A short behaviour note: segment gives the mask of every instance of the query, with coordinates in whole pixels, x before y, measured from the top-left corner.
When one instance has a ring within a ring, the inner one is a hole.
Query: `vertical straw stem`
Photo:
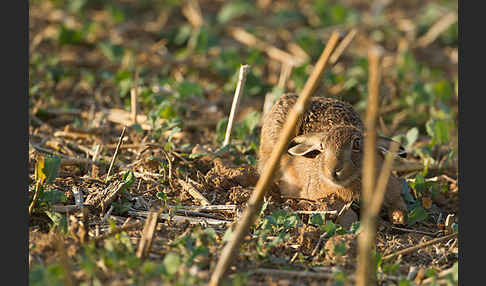
[[[231,110],[229,117],[228,123],[225,136],[225,139],[223,143],[223,147],[231,143],[231,135],[235,119],[235,116],[240,102],[241,96],[243,92],[246,79],[247,72],[250,66],[248,65],[242,65],[240,68],[238,81],[237,85],[233,99]]]
[[[380,59],[382,52],[380,48],[376,47],[372,47],[368,52],[369,68],[368,97],[365,122],[366,134],[364,141],[364,148],[362,178],[362,191],[361,222],[363,227],[363,231],[358,237],[358,264],[356,276],[356,281],[358,286],[363,286],[374,285],[375,279],[374,270],[374,257],[372,257],[372,251],[376,236],[375,230],[376,228],[376,223],[369,208],[376,182],[376,174],[375,170],[376,162],[376,125],[378,110],[378,101],[380,74],[379,67]]]
[[[137,105],[138,89],[139,73],[137,68],[135,72],[134,87],[130,90],[131,100],[131,113],[132,121],[135,125],[137,122],[137,112],[138,114]]]
[[[125,135],[126,130],[126,126],[124,126],[118,142],[113,156],[105,179],[105,182],[107,182],[111,173],[117,154],[118,156],[119,149],[122,143],[123,139]]]

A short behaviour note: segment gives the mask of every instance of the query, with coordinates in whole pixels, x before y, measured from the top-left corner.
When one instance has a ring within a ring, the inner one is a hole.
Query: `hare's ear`
[[[386,137],[378,136],[376,140],[378,150],[385,154],[389,152],[392,143],[393,144],[397,144],[399,145],[398,149],[394,155],[399,156],[406,159],[407,153],[404,147],[398,142]]]
[[[289,153],[294,156],[304,156],[309,158],[313,158],[323,151],[321,143],[321,139],[319,136],[307,135],[300,135],[302,136],[297,136],[293,138],[290,142],[288,152]]]

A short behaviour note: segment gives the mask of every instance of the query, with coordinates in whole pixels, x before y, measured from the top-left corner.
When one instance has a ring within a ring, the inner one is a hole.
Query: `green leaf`
[[[261,216],[265,213],[264,212],[268,206],[269,202],[268,200],[264,200],[264,201],[260,210],[259,215],[260,216]]]
[[[411,203],[415,203],[415,200],[411,194],[410,190],[410,186],[406,180],[402,178],[401,179],[402,185],[402,189],[401,191],[402,195],[404,198],[406,202]]]
[[[451,225],[453,232],[458,232],[458,224],[457,223],[454,223]]]
[[[117,44],[113,44],[109,42],[103,42],[99,44],[98,45],[99,50],[100,49],[104,56],[108,58],[111,62],[116,63],[120,62],[124,52],[124,50],[123,46]]]
[[[349,285],[347,274],[341,271],[340,271],[333,273],[333,283],[332,285],[338,286],[342,286]]]
[[[458,281],[458,262],[456,262],[452,267],[452,278],[456,281]]]
[[[400,259],[397,262],[388,264],[384,264],[382,268],[384,273],[392,275],[396,274],[399,268],[401,262]]]
[[[164,257],[163,264],[167,272],[170,276],[172,276],[177,273],[181,260],[180,256],[174,253],[169,253]]]
[[[195,42],[195,52],[203,54],[205,54],[210,47],[215,45],[217,42],[217,40],[212,33],[211,29],[207,26],[202,26],[193,32],[193,33],[191,37],[189,45],[193,43],[191,42]]]
[[[145,131],[139,123],[136,123],[130,126],[132,129],[133,130],[140,134],[144,134]]]
[[[382,254],[381,254],[378,252],[374,250],[372,251],[374,255],[375,269],[375,274],[381,266],[383,261],[382,258]]]
[[[44,191],[40,197],[40,200],[47,202],[51,204],[53,203],[66,202],[67,200],[65,193],[59,190],[46,190],[48,191]]]
[[[260,121],[261,117],[261,113],[256,111],[251,111],[253,112],[248,113],[242,121],[243,127],[244,125],[248,133],[247,135],[252,134],[255,129],[258,125]]]
[[[254,7],[248,2],[246,1],[230,1],[225,4],[220,10],[217,15],[217,19],[219,23],[225,23],[231,20],[251,12]]]
[[[80,13],[82,10],[86,5],[88,1],[89,0],[72,0],[68,2],[68,7],[71,12],[75,14]]]
[[[126,190],[127,189],[132,185],[135,180],[135,178],[134,174],[132,170],[130,170],[123,174],[122,178],[123,182],[123,186],[121,190],[122,191]]]
[[[410,286],[412,285],[410,280],[407,280],[407,278],[401,278],[399,282],[399,286]]]
[[[432,137],[432,141],[431,143],[432,145],[449,143],[450,138],[450,134],[452,130],[454,127],[454,123],[449,120],[445,120],[431,119],[427,121],[426,126],[426,130],[428,134]]]
[[[442,80],[433,84],[433,93],[440,98],[441,101],[446,102],[453,96],[453,91],[452,84],[446,80]]]
[[[133,79],[132,81],[133,73],[127,70],[119,70],[113,78],[114,82],[117,84],[119,92],[119,96],[121,97],[125,97],[129,92],[133,85]],[[112,59],[113,61],[117,61],[121,60],[121,55],[119,55],[120,59]]]
[[[410,186],[412,187],[415,192],[416,197],[419,197],[419,193],[420,194],[424,193],[427,189],[427,182],[425,182],[424,176],[421,174],[417,174],[415,178],[415,180],[410,182]]]
[[[112,21],[116,24],[122,23],[123,22],[125,18],[125,14],[124,11],[117,7],[113,5],[108,5],[107,9],[110,14]]]
[[[428,277],[437,277],[437,270],[433,268],[430,268],[426,270],[425,276]]]
[[[60,286],[63,285],[64,275],[64,271],[62,266],[58,263],[54,263],[46,267],[42,265],[35,265],[31,271],[29,271],[29,285],[33,285],[37,286],[46,285]]]
[[[361,232],[360,223],[360,221],[355,221],[357,222],[354,222],[351,226],[349,230],[349,233],[358,234]]]
[[[165,101],[161,103],[158,108],[158,113],[160,117],[160,118],[167,119],[178,117],[178,115],[173,104],[172,105],[169,101]]]
[[[413,225],[418,222],[424,220],[428,217],[428,215],[424,208],[422,206],[418,205],[410,212],[410,213],[408,217],[408,225],[412,226]]]
[[[334,251],[337,255],[341,255],[341,256],[346,254],[347,248],[344,244],[344,243],[341,242],[341,243],[336,244],[334,247]]]
[[[164,201],[167,201],[167,195],[163,192],[157,192],[156,196],[160,199]]]
[[[323,215],[322,214],[314,213],[309,217],[308,225],[309,224],[320,226],[323,225],[325,219]]]
[[[194,96],[198,97],[202,97],[203,95],[204,90],[202,86],[199,83],[195,82],[184,81],[180,83],[179,83],[177,87],[179,98],[183,99],[189,97],[194,97]]]
[[[321,226],[322,231],[326,232],[327,233],[326,237],[328,238],[333,236],[336,232],[337,228],[338,230],[338,225],[334,224],[331,220],[327,220],[325,225],[322,228]]]
[[[140,268],[141,273],[146,276],[150,276],[149,277],[156,271],[157,265],[152,261],[145,261]]]
[[[411,129],[406,133],[406,145],[407,147],[411,147],[413,143],[417,140],[419,133],[419,131],[417,127],[415,127]]]
[[[226,128],[228,124],[228,119],[226,118],[218,121],[216,128],[217,142],[221,142],[224,140],[225,136]]]
[[[46,211],[45,210],[46,215],[50,218],[54,225],[54,226],[59,228],[63,233],[67,233],[67,228],[68,228],[66,216],[56,212]]]
[[[46,183],[49,184],[51,183],[57,178],[60,164],[61,160],[58,156],[52,155],[44,158],[44,166],[42,169],[42,173],[44,173],[46,177]]]
[[[192,27],[188,24],[180,26],[180,27],[174,39],[174,43],[177,45],[181,45],[188,40],[191,35]]]
[[[73,45],[82,43],[83,41],[83,33],[81,30],[77,30],[71,29],[63,25],[61,25],[58,31],[58,35],[57,39],[60,45],[73,44]]]

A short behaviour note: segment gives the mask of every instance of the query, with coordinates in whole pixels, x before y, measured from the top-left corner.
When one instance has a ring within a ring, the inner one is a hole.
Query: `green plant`
[[[245,1],[230,1],[232,2],[225,3],[220,9],[217,15],[217,18],[218,22],[223,24],[242,16],[246,14],[250,14],[254,11],[253,7],[249,2]]]
[[[264,258],[266,257],[271,248],[277,246],[282,243],[290,237],[290,231],[299,225],[300,221],[299,217],[295,214],[287,212],[283,210],[278,209],[271,214],[258,221],[256,226],[254,230],[254,234],[258,237],[257,240],[257,252],[259,257]],[[276,236],[271,238],[269,243],[269,236]]]
[[[51,285],[55,286],[59,285],[59,286],[63,285],[63,280],[65,276],[64,270],[62,266],[58,263],[54,263],[45,267],[41,265],[35,265],[29,272],[29,285],[41,286],[42,285]]]

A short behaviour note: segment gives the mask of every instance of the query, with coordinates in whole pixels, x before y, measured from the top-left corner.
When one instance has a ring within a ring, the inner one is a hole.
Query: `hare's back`
[[[351,104],[334,98],[318,97],[312,97],[307,110],[302,119],[299,134],[303,134],[317,132],[324,132],[336,126],[343,126],[341,125],[353,126],[363,131],[363,124],[358,113],[353,108]]]
[[[363,131],[363,124],[358,114],[349,103],[333,98],[315,96],[310,99],[306,112],[298,119],[293,136],[302,135],[315,132],[324,132],[336,126],[340,125],[353,126]],[[272,107],[270,111],[265,116],[263,121],[261,138],[262,143],[273,147],[279,136],[288,115],[298,99],[298,95],[293,93],[288,93],[281,96]]]

